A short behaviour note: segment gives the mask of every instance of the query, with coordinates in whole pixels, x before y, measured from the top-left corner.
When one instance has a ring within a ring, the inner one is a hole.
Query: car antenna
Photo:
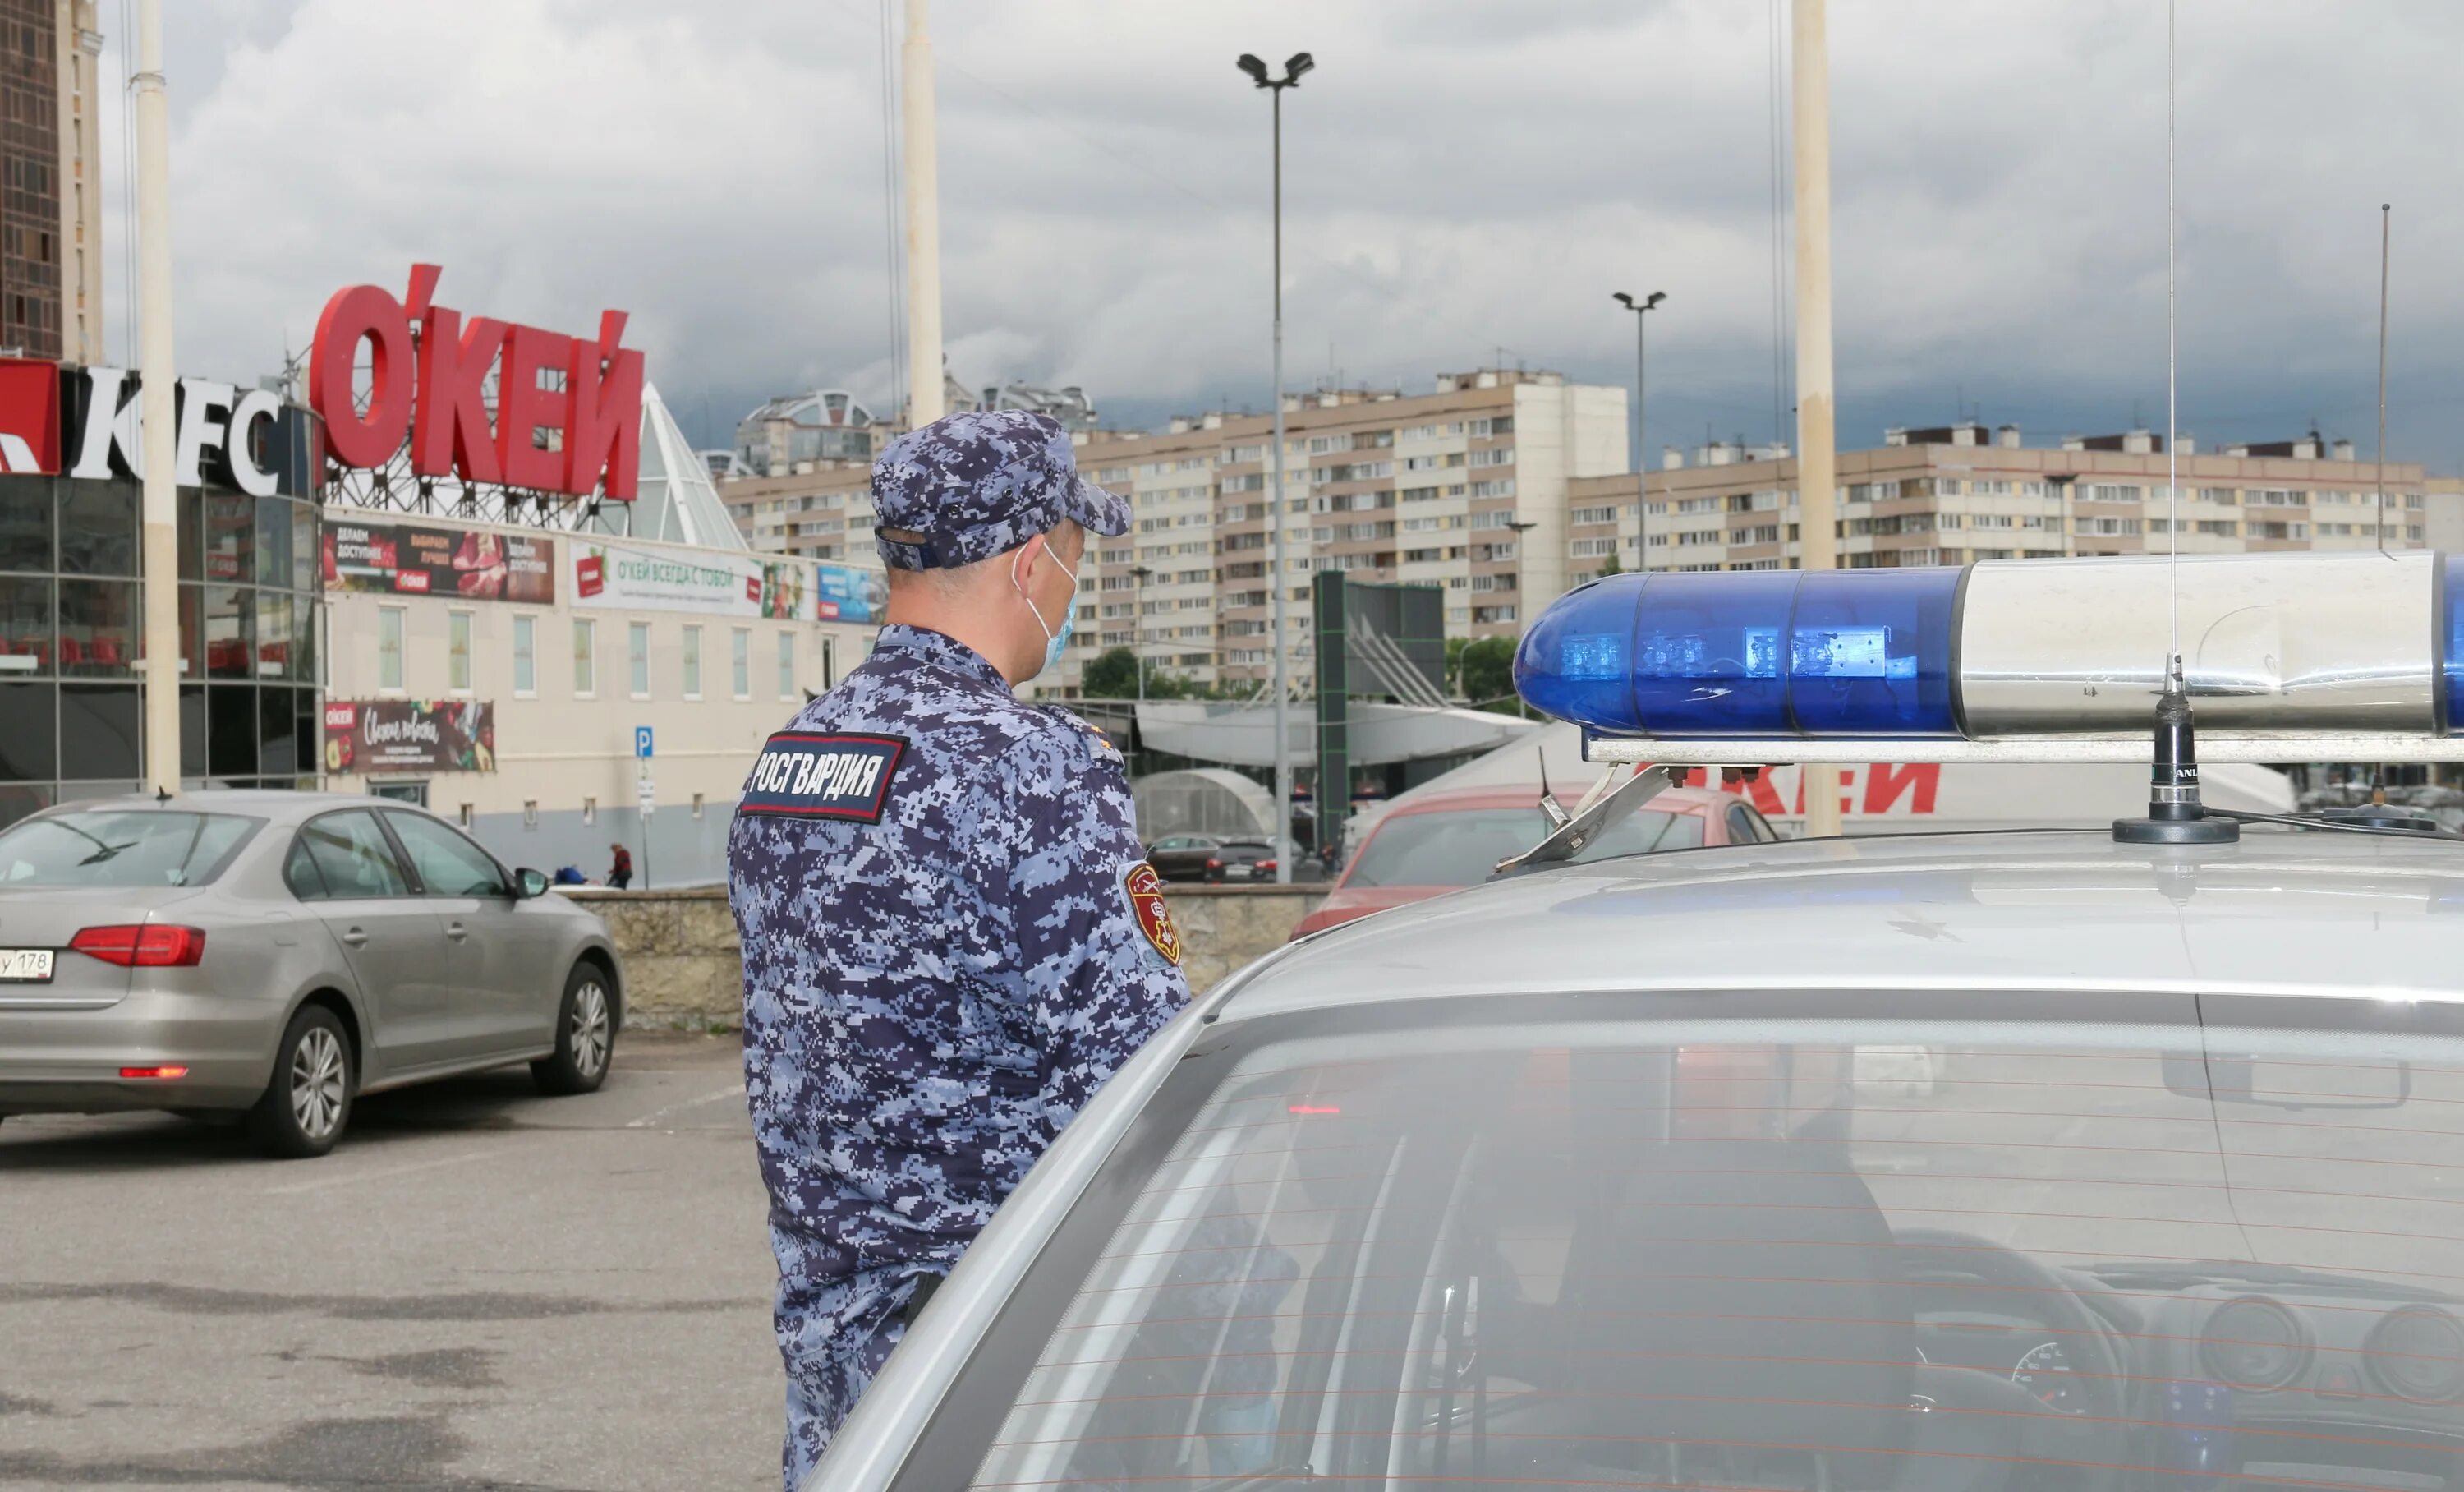
[[[2232,818],[2211,816],[2201,803],[2191,711],[2177,655],[2168,660],[2167,686],[2158,702],[2153,741],[2149,805],[2146,817],[2116,819],[2112,831],[2117,843],[2208,844],[2236,842],[2240,825]]]
[[[171,802],[172,795],[166,787],[159,787],[155,799],[158,805]]]
[[[1554,797],[1547,777],[1545,748],[1535,741],[1535,747],[1541,790],[1538,807],[1551,823],[1552,831],[1563,828],[1573,817]]]
[[[2117,843],[2215,844],[2238,841],[2241,825],[2232,818],[2211,816],[2200,801],[2191,708],[2185,681],[2179,632],[2178,564],[2179,555],[2175,262],[2175,2],[2167,0],[2167,455],[2168,643],[2152,743],[2150,794],[2146,817],[2115,820],[2112,833]]]

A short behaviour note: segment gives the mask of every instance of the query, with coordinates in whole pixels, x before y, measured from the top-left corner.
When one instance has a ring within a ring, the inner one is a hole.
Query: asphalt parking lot
[[[734,1038],[626,1034],[606,1087],[585,1098],[541,1099],[521,1068],[363,1100],[341,1147],[321,1161],[261,1161],[238,1132],[163,1116],[11,1119],[0,1125],[0,1487],[775,1489],[782,1385],[767,1315],[774,1276]]]

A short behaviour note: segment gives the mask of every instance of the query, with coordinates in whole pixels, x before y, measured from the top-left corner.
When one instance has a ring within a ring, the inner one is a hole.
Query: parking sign
[[[648,760],[653,757],[653,728],[648,725],[638,725],[634,731],[634,753],[638,759]]]

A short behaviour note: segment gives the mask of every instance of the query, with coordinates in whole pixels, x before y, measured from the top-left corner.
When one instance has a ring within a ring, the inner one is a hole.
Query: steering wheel
[[[2049,1407],[2002,1373],[1936,1365],[1919,1367],[1915,1390],[1950,1413],[2006,1415],[2004,1442],[2015,1455],[2061,1460],[2114,1463],[2121,1459],[2108,1452],[2120,1437],[2129,1400],[2124,1363],[2104,1325],[2062,1278],[2027,1254],[1972,1235],[1939,1229],[1895,1229],[1895,1242],[1926,1250],[1930,1260],[2026,1295],[2048,1323],[2073,1369],[2071,1387],[2086,1407],[2075,1415]],[[2079,1468],[2086,1474],[2077,1485],[2090,1492],[2113,1492],[2121,1466],[2107,1463],[2101,1469]],[[1929,1484],[1941,1479],[1919,1476],[1912,1480]],[[1903,1485],[1901,1492],[1919,1492],[1918,1487]]]

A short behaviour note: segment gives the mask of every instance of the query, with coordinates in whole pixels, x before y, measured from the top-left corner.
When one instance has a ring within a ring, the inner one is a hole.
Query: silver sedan
[[[157,1109],[242,1115],[265,1151],[284,1158],[323,1154],[342,1135],[356,1095],[520,1061],[549,1093],[589,1092],[605,1081],[622,1012],[622,965],[599,920],[553,892],[539,871],[512,871],[448,823],[413,808],[349,795],[213,791],[163,801],[135,797],[64,806],[0,830],[0,1114]]]

